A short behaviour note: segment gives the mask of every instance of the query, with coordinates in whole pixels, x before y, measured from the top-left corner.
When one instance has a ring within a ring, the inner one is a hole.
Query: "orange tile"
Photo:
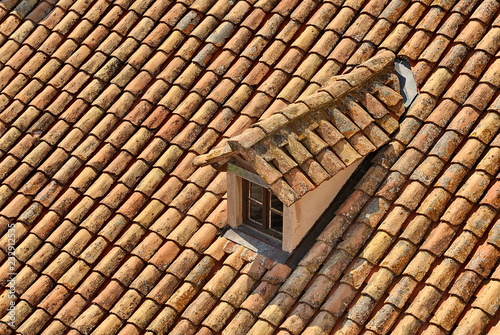
[[[464,231],[459,237],[458,236],[448,250],[445,252],[445,256],[452,258],[456,261],[460,263],[464,263],[467,258],[472,251],[476,244],[477,244],[478,240],[473,234],[468,231]]]
[[[445,207],[451,196],[446,190],[439,188],[435,188],[425,197],[420,206],[417,210],[417,213],[425,215],[435,222],[436,222],[443,213],[446,207]]]
[[[441,129],[435,125],[430,123],[428,123],[423,125],[416,135],[414,136],[412,141],[407,146],[415,148],[423,152],[427,152],[428,150],[436,140],[441,133]]]
[[[213,5],[207,12],[208,15],[212,15],[218,19],[222,19],[226,13],[232,9],[233,5],[234,4],[229,4],[222,1],[218,1],[213,4]],[[199,5],[197,4],[192,7],[198,9],[202,6],[206,6],[207,8],[206,10],[204,7],[201,11],[205,12],[208,8],[208,6],[206,5]]]
[[[485,1],[487,2],[481,4],[478,8],[475,9],[471,16],[472,19],[478,19],[485,23],[489,23],[492,18],[491,14],[490,13],[491,10],[498,9],[498,4],[495,3],[491,1]]]
[[[366,328],[372,330],[377,333],[382,333],[389,332],[391,327],[395,322],[399,314],[398,310],[393,306],[389,304],[384,304],[374,317],[370,320],[366,326]]]
[[[466,168],[461,165],[457,164],[453,164],[445,170],[440,178],[436,181],[436,186],[444,188],[450,192],[455,192],[465,176],[468,172]]]
[[[482,172],[476,172],[469,177],[455,195],[463,197],[474,203],[477,202],[482,195],[486,190],[487,187],[489,186],[490,180],[489,176]]]
[[[434,64],[426,60],[421,60],[423,61],[419,61],[412,69],[413,74],[414,72],[414,78],[417,84],[417,85],[422,86],[425,82],[434,67]]]
[[[373,268],[373,265],[365,258],[371,258],[371,256],[367,253],[360,255],[360,258],[358,258],[354,261],[344,270],[344,274],[340,280],[341,283],[350,285],[356,290],[360,289],[366,278],[369,275]]]
[[[481,237],[485,232],[487,228],[493,219],[493,210],[488,207],[483,205],[479,207],[476,211],[473,212],[467,221],[466,226],[465,224],[464,229],[471,232],[476,236]]]
[[[471,77],[476,79],[479,78],[482,73],[485,69],[490,59],[489,55],[481,51],[478,51],[472,55],[465,65],[461,71],[461,73],[470,75]]]
[[[174,26],[176,23],[181,17],[186,10],[187,9],[185,4],[179,3],[175,3],[164,15],[161,19],[162,20],[159,21],[164,22],[170,26]]]
[[[219,21],[213,16],[206,16],[204,20],[189,34],[201,40],[205,40],[213,30],[215,30],[219,24]]]
[[[300,299],[302,305],[306,305],[310,306],[311,310],[319,308],[326,298],[328,294],[333,287],[334,283],[329,277],[322,275],[318,276]],[[299,307],[294,309],[293,313],[298,312],[300,313],[301,309],[299,304]],[[293,320],[289,317],[285,323],[293,324]],[[312,316],[308,316],[309,319]]]
[[[167,237],[168,239],[172,240],[181,245],[183,245],[190,239],[200,226],[200,222],[196,219],[190,216],[186,216],[179,224]]]
[[[498,300],[498,293],[499,287],[498,282],[494,281],[490,281],[487,285],[482,287],[478,294],[477,299],[473,302],[472,306],[479,308],[485,312],[493,316],[498,308],[495,307],[499,304],[495,301]]]
[[[177,312],[172,308],[168,306],[167,307],[163,309],[153,321],[148,328],[148,330],[153,331],[160,331],[165,329],[169,329],[172,326],[173,322],[177,316]]]
[[[423,86],[421,90],[435,97],[439,97],[444,91],[447,85],[450,81],[452,77],[453,70],[446,68],[440,68],[433,72]],[[456,57],[461,60],[464,55],[460,55]]]
[[[4,207],[0,213],[3,216],[8,218],[12,218],[20,214],[23,209],[28,204],[31,199],[23,194],[19,194],[9,202],[6,207]]]
[[[46,243],[41,246],[41,248],[25,263],[32,267],[35,271],[39,272],[43,270],[46,266],[50,259],[56,255],[57,248],[50,244]],[[31,284],[31,280],[30,282],[27,284]]]
[[[470,168],[476,163],[479,158],[479,155],[483,152],[485,148],[484,144],[479,141],[475,139],[469,139],[455,155],[451,162],[455,163],[459,163],[463,165],[468,168]]]
[[[225,330],[229,334],[242,335],[246,333],[250,328],[255,321],[255,317],[249,312],[245,310],[240,310],[231,321],[230,321]]]
[[[180,280],[174,276],[170,274],[166,274],[156,285],[148,294],[147,296],[153,300],[158,303],[164,303],[168,298],[174,291]]]
[[[494,27],[494,28],[489,29],[487,33],[485,35],[477,45],[477,49],[482,50],[483,50],[488,53],[488,54],[493,55],[495,51],[494,42],[494,36],[499,33],[498,32],[498,27]]]
[[[146,201],[146,197],[142,194],[138,192],[134,192],[122,205],[117,211],[117,213],[124,215],[126,217],[131,218],[135,216],[138,212],[140,208],[144,205]]]
[[[397,275],[400,275],[403,270],[407,266],[416,250],[416,246],[409,242],[404,240],[399,240],[384,258],[380,264],[381,267],[387,268]],[[373,290],[376,290],[377,296],[382,293],[375,283],[373,285],[371,280],[368,286],[364,291],[372,292],[368,289],[374,286]],[[388,283],[383,285],[390,285]]]
[[[279,293],[272,301],[268,307],[260,314],[260,318],[268,322],[261,321],[262,320],[257,321],[251,329],[249,333],[259,334],[260,330],[263,325],[264,328],[273,329],[267,322],[274,326],[279,325],[290,308],[294,300],[288,295],[283,293]],[[258,325],[260,321],[262,326]]]
[[[264,18],[265,16],[265,11],[259,8],[255,8],[250,14],[248,14],[241,24],[241,26],[246,27],[252,30],[256,30],[256,29],[260,24]]]
[[[435,155],[441,159],[445,161],[449,160],[454,153],[458,146],[461,142],[462,136],[453,131],[446,131],[432,148],[429,155]]]
[[[496,208],[500,202],[500,184],[497,179],[491,187],[487,192],[481,201],[481,203],[486,204],[488,204]]]
[[[6,63],[5,61],[5,65],[10,67],[16,70],[19,70],[27,62],[34,52],[34,50],[30,47],[25,45],[20,48]]]
[[[28,82],[28,78],[26,76],[22,75],[18,75],[4,88],[3,93],[8,96],[12,98],[14,98],[18,93],[26,84]]]
[[[28,302],[33,305],[37,305],[48,292],[55,286],[51,279],[48,276],[44,275],[32,284],[32,285],[27,291],[22,294],[22,299]]]
[[[457,67],[459,60],[460,55],[466,53],[467,49],[460,45],[456,46],[448,53],[443,58],[443,54],[448,46],[450,42],[450,38],[443,36],[439,35],[433,39],[433,40],[421,55],[421,59],[424,59],[430,62],[437,62],[441,60],[440,65],[454,69]],[[449,27],[453,29],[457,27]]]
[[[368,239],[372,232],[372,228],[366,224],[359,222],[349,227],[349,229],[345,232],[344,237],[342,241],[339,245],[338,248],[342,249],[353,255],[357,254],[361,248]]]
[[[479,275],[472,271],[463,271],[454,283],[449,292],[454,295],[458,296],[464,301],[468,301],[472,296],[482,280],[482,279]]]
[[[412,289],[407,291],[404,295],[405,299],[408,299],[409,295],[411,294],[413,289],[416,285],[415,281],[421,281],[429,270],[436,257],[432,254],[425,251],[419,251],[412,259],[408,265],[403,272],[403,275],[408,275],[412,277],[411,282]],[[407,283],[404,284],[407,285]]]
[[[431,320],[431,322],[438,324],[441,327],[447,330],[451,329],[458,318],[460,313],[464,310],[465,304],[461,300],[454,296],[451,296],[443,302],[439,307]]]
[[[365,204],[368,199],[369,199],[367,195],[362,192],[356,191],[358,197],[362,195],[360,202],[351,201],[357,199],[353,196],[350,197],[348,202],[344,202],[345,209],[340,214],[335,216],[322,233],[319,235],[318,240],[321,240],[327,243],[333,244],[336,239],[340,238],[349,225],[353,219],[356,211],[349,209],[349,204],[354,204],[361,207]]]
[[[485,25],[481,22],[474,20],[470,20],[465,26],[458,35],[455,40],[456,42],[463,43],[470,47],[474,46],[481,38],[485,32]]]
[[[43,86],[42,84],[36,81],[31,81],[14,97],[17,99],[26,104],[30,102],[36,95],[41,89]]]
[[[346,62],[355,50],[357,46],[357,42],[349,38],[343,38],[337,45],[333,50],[327,58],[332,59],[338,62],[342,63]]]
[[[438,226],[431,231],[429,236],[422,245],[422,250],[426,250],[432,253],[437,256],[439,256],[448,248],[449,244],[454,236],[456,231],[456,227],[451,226],[447,223],[441,222]]]
[[[388,49],[392,51],[395,51],[399,49],[403,42],[407,37],[411,30],[412,29],[402,23],[399,23],[395,28],[387,37],[381,44],[380,47],[383,47]],[[415,18],[418,18],[418,15],[414,15]]]
[[[345,71],[375,53],[375,45],[399,50],[405,40],[424,43],[415,50],[414,58],[429,43],[413,70],[426,91],[409,111],[409,117],[400,125],[400,133],[375,159],[371,178],[366,177],[360,185],[353,209],[342,212],[321,236],[307,263],[312,272],[324,261],[321,271],[328,275],[315,278],[303,299],[293,307],[283,303],[284,309],[266,309],[278,286],[259,305],[247,305],[257,315],[263,311],[266,320],[257,321],[249,311],[242,309],[233,316],[239,302],[219,304],[212,323],[201,321],[202,315],[212,316],[207,309],[201,315],[193,306],[190,319],[200,325],[199,332],[211,332],[225,329],[215,321],[230,322],[226,329],[243,334],[253,327],[282,333],[311,332],[316,325],[326,332],[357,329],[353,322],[367,323],[367,333],[395,331],[405,326],[431,333],[452,328],[458,317],[439,311],[443,317],[421,327],[429,311],[417,308],[419,295],[415,294],[413,313],[398,317],[415,286],[410,277],[397,277],[401,293],[388,292],[389,303],[374,311],[371,299],[378,298],[392,284],[391,270],[399,274],[410,260],[413,251],[422,244],[432,219],[421,215],[409,216],[409,222],[384,208],[401,194],[396,203],[405,208],[404,213],[418,206],[427,189],[424,185],[434,182],[440,164],[453,158],[435,184],[441,192],[453,194],[463,185],[458,198],[443,209],[449,209],[444,219],[454,221],[470,218],[445,256],[464,263],[476,240],[484,236],[493,219],[492,208],[497,206],[496,186],[478,189],[462,181],[485,150],[486,154],[476,169],[489,178],[496,175],[493,151],[486,151],[496,130],[492,117],[468,114],[467,108],[481,109],[489,103],[495,81],[494,68],[481,77],[493,54],[493,29],[469,31],[463,28],[491,21],[489,3],[480,5],[471,21],[464,21],[474,8],[460,3],[452,11],[449,3],[439,3],[426,10],[426,4],[413,3],[392,33],[385,36],[407,8],[404,2],[392,2],[385,7],[374,1],[363,7],[361,2],[352,2],[337,14],[330,2],[317,7],[315,3],[280,2],[272,13],[271,3],[259,2],[253,11],[255,20],[238,29],[239,22],[252,13],[251,3],[239,2],[233,8],[227,2],[196,2],[191,9],[198,27],[185,25],[190,15],[182,17],[191,1],[172,5],[166,3],[118,3],[109,9],[103,1],[86,11],[88,4],[77,2],[75,9],[66,15],[72,3],[62,3],[31,33],[15,60],[3,71],[20,69],[22,75],[12,83],[6,82],[3,103],[9,109],[2,114],[5,151],[12,149],[2,164],[6,194],[1,201],[8,201],[18,187],[26,196],[48,196],[43,201],[51,206],[45,217],[38,202],[26,204],[18,219],[35,225],[31,234],[24,225],[25,245],[31,240],[35,244],[22,255],[35,270],[63,278],[69,288],[81,280],[81,297],[62,302],[51,313],[70,325],[74,321],[74,329],[119,331],[136,333],[149,325],[151,329],[195,331],[186,318],[175,328],[180,311],[159,307],[171,298],[176,286],[182,283],[170,274],[163,282],[154,263],[128,271],[138,277],[122,279],[134,287],[117,298],[116,315],[104,315],[101,306],[88,309],[83,300],[91,298],[104,282],[104,278],[118,269],[121,277],[126,266],[121,267],[121,259],[139,259],[112,248],[108,254],[109,241],[119,238],[118,243],[135,255],[161,264],[160,257],[169,259],[166,268],[182,253],[160,256],[162,238],[168,236],[200,253],[206,249],[210,262],[200,264],[187,282],[202,283],[215,265],[215,260],[235,251],[234,244],[222,249],[225,239],[215,239],[217,229],[226,223],[225,176],[216,177],[213,168],[196,170],[190,166],[191,155],[206,153],[221,137],[227,137],[253,124],[255,119],[281,109],[301,95],[310,95],[334,74]],[[348,301],[354,304],[346,319],[343,309],[314,311],[337,287],[333,285],[352,258],[344,249],[354,254],[362,249],[372,231],[367,225],[357,225],[343,233],[361,209],[361,221],[375,226],[387,210],[388,216],[380,228],[391,236],[405,228],[391,252],[383,242],[364,252],[373,263],[388,252],[384,269],[367,277],[367,291],[372,293]],[[254,95],[252,86],[237,84],[253,69],[255,87],[271,73],[281,50],[294,42],[314,52],[302,61],[300,53],[286,53],[278,68],[294,76],[287,87],[288,78],[271,78],[267,85],[285,87],[275,92],[279,99],[273,102],[274,90]],[[317,183],[344,166],[329,150],[318,157],[323,167],[306,155],[323,145],[313,137],[300,161],[302,169],[319,175],[312,179]],[[357,40],[364,36],[365,42],[358,49],[342,53],[352,55],[344,64],[337,61],[323,62],[345,30]],[[44,190],[48,177],[39,172],[25,183],[21,168],[38,167],[63,184],[73,177],[71,188],[58,194]],[[155,53],[157,47],[190,59],[206,38],[222,46],[231,33],[233,36],[220,55],[211,44],[198,54],[196,66],[180,58],[166,59],[167,53]],[[405,271],[419,281],[426,276],[432,254],[418,253]],[[102,257],[102,263],[86,279],[84,268],[68,263],[53,245],[65,248],[92,265]],[[22,329],[39,330],[38,320],[44,323],[50,308],[34,310],[26,304]],[[447,46],[459,31],[478,40],[477,51],[462,57],[465,45]],[[429,272],[429,284],[444,290],[448,268],[443,265]],[[370,123],[364,133],[378,147],[390,139],[380,128]],[[247,251],[230,262],[244,273],[251,273],[250,261],[256,256]],[[245,51],[252,58],[263,56],[268,65],[256,65],[244,56],[230,65],[251,44],[252,31],[260,29],[253,44],[258,49]],[[11,38],[19,41],[35,26],[13,21]],[[484,312],[475,306],[466,316],[459,329],[484,318]],[[361,134],[351,134],[350,145],[364,154],[374,149],[361,141]],[[462,74],[450,79],[440,70],[433,69],[443,52],[447,58],[441,64]],[[143,74],[137,74],[145,66],[153,77],[161,68],[160,81],[137,85]],[[419,210],[435,220],[443,204],[426,199],[430,207]],[[49,38],[42,47],[55,58],[48,61],[41,51],[24,65],[30,47],[37,48]],[[377,194],[382,202],[374,205],[370,198],[385,176],[385,167],[393,171]],[[69,220],[101,235],[88,245],[87,231],[76,232]],[[198,77],[207,65],[216,77],[200,86]],[[60,321],[47,321],[47,331],[66,331],[66,325]],[[186,38],[178,29],[167,39],[172,26],[194,33],[188,44],[180,45]],[[91,197],[81,197],[79,192],[90,192],[96,198],[106,195],[102,206],[95,206]],[[435,38],[427,40],[427,33],[415,33],[417,23],[421,29],[436,30],[442,26]],[[483,120],[462,148],[461,138],[472,130],[470,125],[477,120]],[[119,94],[126,85],[134,94],[144,94],[142,103],[135,102],[132,93]],[[116,32],[110,35],[108,29],[113,27],[134,37],[123,40]],[[129,196],[129,188],[113,179],[123,177],[122,180],[140,191]],[[461,196],[484,203],[469,213],[470,204]],[[70,33],[67,41],[52,33],[52,28]],[[232,80],[231,85],[215,86],[219,76]],[[85,75],[96,75],[102,82],[84,83]],[[137,238],[149,227],[158,234],[147,234],[142,243]],[[332,257],[325,256],[335,244],[344,241]],[[319,41],[316,29],[322,29],[336,15]],[[452,117],[450,128],[442,136],[435,129],[446,126]],[[334,287],[313,298],[315,288]],[[194,84],[201,94],[184,95]],[[56,145],[73,154],[73,159],[52,147]],[[261,266],[252,279],[259,281],[265,268]],[[190,214],[188,217],[172,207],[164,210],[171,203]],[[155,300],[143,299],[155,286]],[[298,4],[294,19],[282,23]],[[86,13],[86,19],[74,21],[77,12]],[[50,242],[35,252],[42,237]],[[273,186],[291,187],[280,178]],[[51,259],[59,259],[63,269],[56,269]],[[103,323],[97,328],[91,317],[100,317]],[[421,182],[406,185],[407,175]],[[112,179],[99,179],[104,168]],[[431,150],[431,156],[420,157],[417,153]],[[98,108],[89,109],[91,103],[109,113],[104,116]],[[210,94],[210,103],[204,104],[202,95]],[[436,125],[426,125],[415,139],[423,121]],[[224,107],[218,104],[237,93]],[[493,232],[486,243],[497,243]],[[437,99],[445,85],[445,100]],[[16,172],[18,159],[26,163]],[[73,92],[86,100],[74,101]],[[146,195],[158,188],[151,201]],[[418,150],[404,152],[407,144]],[[124,177],[125,167],[136,162]],[[92,32],[93,24],[107,13]],[[433,300],[421,293],[422,302]],[[164,21],[155,28],[151,20]],[[374,320],[368,320],[367,313],[374,312]],[[68,220],[58,223],[66,211]],[[309,29],[299,23],[308,19]],[[194,121],[181,131],[190,117]],[[38,109],[25,109],[26,102]],[[64,68],[60,62],[70,56]],[[106,82],[115,83],[103,91]],[[112,216],[112,208],[122,207]],[[165,146],[173,140],[178,146]],[[206,218],[210,225],[196,220]],[[68,92],[57,92],[66,85]],[[242,301],[250,291],[237,298]],[[150,104],[163,106],[153,110]],[[81,162],[89,166],[81,171]],[[329,139],[336,146],[339,139]],[[20,46],[11,43],[12,51]],[[416,41],[419,34],[426,40]],[[114,52],[109,60],[105,53]],[[149,287],[139,285],[142,279]],[[40,114],[43,109],[53,114]]]
[[[229,320],[231,315],[233,314],[235,309],[230,305],[224,302],[222,302],[213,309],[212,311],[203,322],[203,326],[204,325],[216,331],[221,331],[226,328],[227,321]],[[207,328],[203,328],[197,332],[200,334],[205,334],[209,335],[214,333]]]
[[[436,179],[443,169],[444,163],[442,160],[434,156],[430,156],[425,159],[414,171],[410,177],[411,180],[417,180],[428,186]]]
[[[477,272],[481,277],[486,278],[491,272],[494,266],[494,263],[499,259],[500,253],[495,247],[489,244],[483,244],[478,248],[467,265],[465,269]]]
[[[202,292],[186,309],[181,316],[184,317],[190,321],[194,324],[200,324],[201,322],[216,303],[215,297],[214,297],[207,292]]]
[[[346,308],[351,302],[355,294],[355,290],[350,286],[346,284],[340,284],[340,286],[335,290],[333,295],[329,297],[329,298],[321,308],[331,313],[335,316],[339,316],[342,315]]]
[[[419,163],[424,156],[423,154],[416,150],[410,148],[404,152],[393,166],[392,169],[399,172],[405,176],[410,174],[415,168]]]
[[[9,84],[10,81],[15,77],[16,73],[15,69],[12,68],[8,66],[6,66],[2,68],[0,72],[1,76],[0,83],[0,88],[2,89]],[[31,75],[37,70],[29,71],[29,69],[24,69],[26,66],[23,67],[24,71],[22,72],[25,73],[29,75]],[[42,55],[42,60],[39,61],[42,62],[44,57]],[[38,69],[38,68],[39,67],[35,68]]]
[[[2,29],[6,35],[10,35],[16,28],[20,23],[21,21],[21,19],[15,15],[10,15],[3,21],[2,25]]]
[[[415,299],[410,306],[407,311],[420,320],[424,320],[428,319],[439,300],[442,294],[435,288],[431,286],[425,286],[417,295]]]
[[[487,327],[489,320],[489,316],[483,311],[479,309],[473,308],[466,313],[464,317],[460,322],[457,328],[457,332],[463,332],[472,329],[472,331],[482,332]]]

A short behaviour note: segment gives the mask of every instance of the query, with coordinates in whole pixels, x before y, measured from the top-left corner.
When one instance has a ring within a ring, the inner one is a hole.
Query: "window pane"
[[[272,211],[271,213],[271,217],[270,228],[271,229],[280,233],[282,233],[283,227],[282,229],[283,223],[283,219],[282,215],[279,214]]]
[[[271,208],[278,211],[282,213],[283,211],[283,203],[275,196],[277,195],[271,194]]]
[[[255,184],[251,183],[249,183],[250,185],[250,197],[253,199],[257,200],[262,203],[263,199],[263,188]]]
[[[249,218],[254,221],[260,224],[262,224],[262,220],[263,220],[262,216],[263,212],[262,207],[261,205],[256,203],[252,201],[250,201],[249,205]]]

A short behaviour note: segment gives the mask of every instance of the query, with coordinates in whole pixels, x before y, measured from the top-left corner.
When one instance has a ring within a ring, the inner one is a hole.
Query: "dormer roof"
[[[258,122],[238,135],[230,138],[217,148],[204,155],[199,156],[195,162],[200,165],[224,163],[236,155],[241,155],[264,180],[283,203],[289,206],[306,194],[347,167],[387,143],[390,135],[399,128],[398,119],[404,111],[403,98],[400,93],[400,84],[394,68],[395,55],[389,51],[383,51],[355,68],[349,73],[332,77],[326,84],[315,92],[305,97],[270,115],[265,114]]]

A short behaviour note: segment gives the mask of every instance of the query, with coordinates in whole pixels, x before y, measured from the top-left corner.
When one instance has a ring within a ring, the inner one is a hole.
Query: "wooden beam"
[[[228,163],[228,172],[232,173],[240,177],[260,186],[265,188],[269,188],[269,186],[260,176],[255,173],[231,163]]]

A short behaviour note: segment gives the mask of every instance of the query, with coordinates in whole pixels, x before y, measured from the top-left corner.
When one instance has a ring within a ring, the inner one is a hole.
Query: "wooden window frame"
[[[264,233],[265,234],[282,241],[283,235],[284,215],[282,209],[281,211],[272,207],[271,203],[272,197],[272,193],[270,189],[257,184],[245,179],[242,179],[242,189],[243,193],[242,200],[242,207],[243,221],[251,227]],[[250,207],[250,202],[252,202],[262,207],[262,222],[259,222],[251,218]],[[252,198],[250,190],[251,184],[262,189],[262,202],[257,199]],[[272,219],[272,213],[278,214],[281,218],[281,232],[271,227]]]

